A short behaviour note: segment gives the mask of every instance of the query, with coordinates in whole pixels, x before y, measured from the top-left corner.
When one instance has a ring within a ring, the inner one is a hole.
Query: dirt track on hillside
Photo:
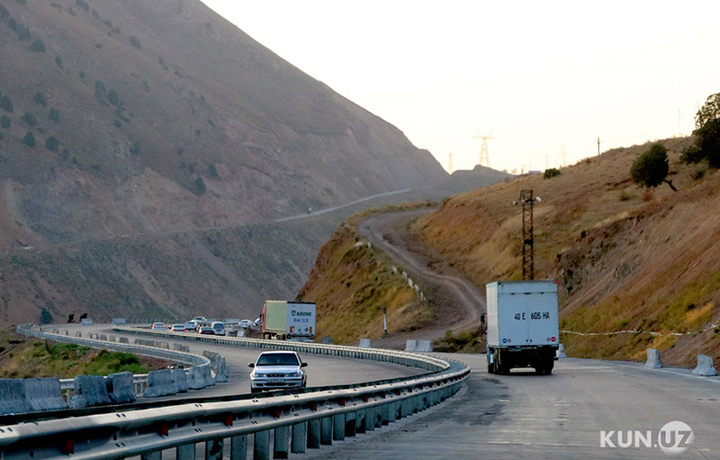
[[[386,338],[373,341],[373,347],[404,348],[407,340],[413,339],[424,340],[433,340],[443,337],[448,330],[455,332],[477,329],[480,325],[480,317],[486,310],[485,298],[483,290],[474,285],[425,246],[408,230],[409,224],[421,214],[432,211],[432,208],[412,211],[379,215],[368,218],[359,225],[361,235],[384,252],[406,271],[413,280],[418,281],[435,308],[436,320],[433,326],[408,333],[389,334]]]

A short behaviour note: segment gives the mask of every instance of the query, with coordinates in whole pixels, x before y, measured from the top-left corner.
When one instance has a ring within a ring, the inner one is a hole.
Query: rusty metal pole
[[[522,264],[523,280],[534,280],[534,248],[533,225],[533,206],[535,199],[533,195],[533,190],[522,190],[520,196],[520,201],[522,204],[522,222],[523,226],[522,233],[523,242],[522,251]]]

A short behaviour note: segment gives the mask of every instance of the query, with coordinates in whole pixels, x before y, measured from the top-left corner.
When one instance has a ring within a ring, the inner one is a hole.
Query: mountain
[[[414,147],[400,130],[349,101],[285,61],[196,0],[58,0],[54,1],[0,0],[0,300],[0,323],[52,318],[57,321],[72,313],[87,313],[99,320],[114,317],[156,317],[206,315],[253,316],[262,298],[296,293],[310,269],[317,248],[338,222],[273,224],[276,219],[349,203],[386,192],[413,189],[409,197],[424,197],[424,191],[443,186],[449,177],[429,152]]]

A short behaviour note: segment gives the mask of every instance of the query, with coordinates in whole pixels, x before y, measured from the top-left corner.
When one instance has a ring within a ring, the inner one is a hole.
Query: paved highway
[[[363,360],[349,360],[342,358],[300,353],[301,358],[308,363],[308,387],[358,383],[416,375],[424,372],[419,369],[387,363]],[[249,375],[251,370],[248,366],[248,362],[253,362],[261,351],[257,350],[184,340],[171,340],[164,338],[153,338],[159,341],[169,341],[171,349],[174,342],[189,345],[191,353],[202,355],[204,350],[217,352],[225,357],[228,368],[229,382],[193,392],[192,397],[219,396],[249,393]],[[87,338],[89,333],[96,333],[127,337],[131,343],[142,335],[124,334],[113,331],[109,325],[88,325],[70,324],[53,326],[61,330],[68,329],[73,336],[77,330],[82,331],[83,337]],[[180,394],[180,398],[186,397]]]
[[[650,370],[639,364],[590,360],[564,359],[557,362],[554,374],[540,377],[530,370],[517,369],[505,376],[487,375],[484,355],[445,355],[470,364],[473,372],[458,395],[437,407],[395,423],[386,428],[340,442],[294,458],[303,459],[480,459],[529,458],[535,459],[626,458],[671,458],[658,447],[658,435],[665,424],[672,421],[684,421],[692,430],[695,438],[688,452],[679,458],[698,459],[720,458],[720,379],[697,377],[684,370]],[[629,439],[633,447],[622,447]],[[646,447],[647,431],[651,447]]]

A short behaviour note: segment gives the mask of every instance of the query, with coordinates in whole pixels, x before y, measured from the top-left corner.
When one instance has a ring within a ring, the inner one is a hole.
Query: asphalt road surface
[[[661,450],[658,438],[664,425],[673,421],[685,422],[693,432],[694,440],[685,454],[676,458],[699,459],[720,459],[720,378],[696,377],[686,370],[648,369],[639,364],[566,358],[556,362],[556,368],[551,376],[536,375],[532,370],[516,369],[503,376],[486,374],[485,355],[442,355],[453,357],[470,365],[473,371],[460,393],[437,407],[396,422],[387,427],[292,458],[305,459],[542,459],[673,458]],[[668,448],[674,445],[669,442],[659,441]],[[632,447],[619,447],[630,442]],[[684,440],[678,447],[685,447]]]
[[[423,374],[423,370],[400,365],[364,360],[350,360],[342,358],[300,353],[301,358],[309,364],[306,370],[308,377],[308,387],[359,383]],[[174,343],[189,345],[191,353],[202,355],[204,350],[216,352],[225,357],[228,368],[229,382],[192,392],[192,397],[206,397],[250,393],[249,375],[251,371],[247,364],[256,360],[260,350],[184,340],[175,340],[154,337],[155,341],[169,341],[171,350]],[[84,337],[89,337],[88,333],[96,333],[127,337],[131,345],[136,338],[154,338],[131,334],[125,334],[114,331],[109,325],[87,325],[71,324],[53,326],[63,330],[68,329],[72,337],[77,330],[82,331]],[[164,399],[182,398],[187,396],[163,398]]]

